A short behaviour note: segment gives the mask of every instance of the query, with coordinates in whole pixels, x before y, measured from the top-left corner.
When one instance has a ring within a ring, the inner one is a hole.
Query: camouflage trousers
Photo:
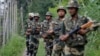
[[[66,45],[65,44],[64,51],[64,56],[85,56],[83,55],[84,53],[84,46],[79,46],[73,47],[69,47]]]
[[[46,55],[44,56],[51,56],[52,54],[53,44],[53,40],[51,39],[45,39],[45,43],[44,41],[45,45],[45,47]]]
[[[37,35],[32,35],[30,39],[30,45],[29,43],[30,46],[29,47],[30,53],[34,55],[35,56],[36,56],[38,50],[39,42],[39,37],[41,36]]]
[[[64,44],[65,46],[64,42],[61,42],[57,43],[56,40],[54,40],[53,45],[53,54],[51,55],[56,56],[62,56],[64,54],[63,50],[64,48]]]
[[[26,35],[26,42],[27,54],[29,53],[29,45],[30,35]]]
[[[84,53],[84,46],[71,47],[68,47],[65,43],[65,46],[62,46],[58,44],[54,44],[53,49],[53,56],[85,56],[83,55]],[[63,43],[62,42],[62,44],[63,44]]]

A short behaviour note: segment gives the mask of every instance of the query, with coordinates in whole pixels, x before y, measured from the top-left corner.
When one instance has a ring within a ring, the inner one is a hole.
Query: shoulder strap
[[[64,20],[62,23],[62,29],[61,27],[62,33],[63,34],[67,33],[66,32],[65,29],[66,31],[66,28],[64,24]]]
[[[65,27],[66,28],[64,29],[69,31],[70,30],[67,26],[67,22],[70,20],[64,20],[63,23]]]

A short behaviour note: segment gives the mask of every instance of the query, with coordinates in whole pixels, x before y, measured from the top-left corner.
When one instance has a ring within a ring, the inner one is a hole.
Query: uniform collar
[[[59,17],[58,20],[63,21],[67,18],[65,17],[61,19]]]
[[[74,18],[75,20],[74,21],[78,20],[79,18],[80,20],[80,16],[78,14],[76,18]],[[71,20],[73,20],[71,16],[70,16],[69,20],[73,21]]]
[[[49,20],[47,20],[47,22],[51,22],[53,20],[51,19]]]

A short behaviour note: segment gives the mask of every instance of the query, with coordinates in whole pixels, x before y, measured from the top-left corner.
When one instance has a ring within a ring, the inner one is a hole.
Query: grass
[[[38,51],[37,56],[45,56],[45,51],[44,46],[43,42],[44,44],[43,39],[40,39],[39,47]]]
[[[10,42],[5,45],[5,46],[0,49],[0,56],[22,56],[25,48],[25,39],[23,37],[16,35],[14,35],[10,41]],[[44,46],[43,42],[44,44],[43,39],[40,39],[40,43],[37,56],[45,56],[45,51]]]
[[[98,31],[96,32],[95,30],[95,34],[93,33],[88,37],[89,41],[87,45],[86,46],[85,52],[85,56],[100,56],[100,35],[99,34],[100,32]]]
[[[7,45],[3,47],[0,51],[0,56],[22,56],[23,53],[25,48],[25,39],[20,36],[17,35],[13,36],[13,37],[10,41],[10,42],[6,44]],[[99,38],[98,39],[94,41],[95,36],[94,38],[95,34],[94,36],[93,35],[89,36],[89,38],[90,40],[86,46],[85,51],[85,56],[100,56],[100,44],[99,46],[100,41],[97,40],[100,39],[100,38]],[[40,42],[38,51],[37,56],[45,56],[45,52],[43,39],[40,39]],[[100,37],[100,34],[99,36],[97,32],[96,37],[99,37]],[[98,44],[98,45],[97,46],[97,44]]]
[[[0,52],[0,56],[20,56],[23,51],[25,47],[25,39],[23,37],[16,35],[12,36],[12,37],[9,42],[10,43],[8,43],[3,47],[1,48]]]

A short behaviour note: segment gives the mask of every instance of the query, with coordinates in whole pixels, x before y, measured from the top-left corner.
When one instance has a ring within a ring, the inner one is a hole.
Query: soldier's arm
[[[28,25],[28,20],[26,20],[25,23],[25,35],[27,33]]]
[[[44,28],[43,30],[44,26],[44,22],[41,22],[41,35],[44,31]]]
[[[50,34],[54,32],[53,28],[54,30],[54,22],[52,22],[51,24],[50,22],[49,28],[47,32],[48,33]]]
[[[76,33],[81,29],[87,28],[92,27],[90,26],[94,23],[90,21],[88,22],[87,23],[82,25],[79,27],[74,29],[67,34],[60,36],[60,39],[64,41],[65,40],[66,40],[71,36]]]
[[[26,31],[25,33],[26,35],[30,35],[31,33]]]
[[[88,28],[84,29],[80,29],[78,32],[79,34],[84,35],[86,34],[91,30]],[[87,19],[86,17],[83,23],[84,24],[90,21],[92,21],[91,18],[87,17]]]

